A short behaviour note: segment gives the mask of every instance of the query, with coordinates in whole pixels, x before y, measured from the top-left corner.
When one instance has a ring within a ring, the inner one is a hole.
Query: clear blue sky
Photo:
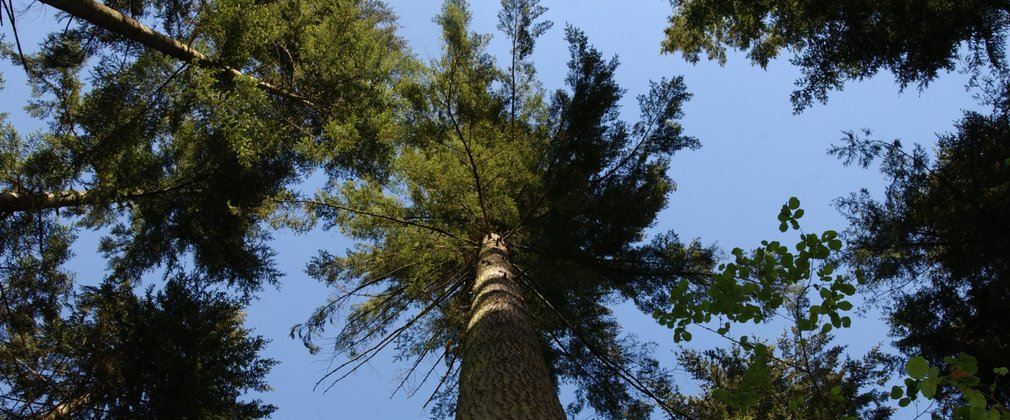
[[[950,131],[964,109],[980,109],[965,90],[965,76],[948,73],[921,93],[913,89],[901,94],[889,74],[846,86],[845,92],[833,92],[827,105],[817,105],[795,116],[788,98],[798,73],[786,60],[773,61],[766,71],[751,66],[742,55],[732,55],[724,68],[706,61],[692,66],[676,56],[659,55],[659,45],[670,9],[666,0],[543,0],[555,27],[539,40],[534,57],[541,80],[548,89],[560,88],[568,53],[561,33],[566,22],[584,30],[593,44],[606,54],[618,54],[622,64],[616,76],[627,90],[625,118],[634,120],[638,110],[633,97],[646,91],[650,79],[682,75],[693,98],[686,106],[683,124],[687,133],[702,140],[702,150],[684,152],[673,159],[670,173],[679,185],[654,230],[675,230],[684,239],[696,238],[725,247],[752,247],[763,239],[793,239],[779,235],[775,218],[781,204],[792,195],[800,198],[806,211],[804,230],[844,229],[844,221],[830,204],[834,199],[865,187],[878,196],[884,184],[877,172],[844,167],[824,150],[840,138],[843,130],[873,129],[876,137],[933,145],[937,133]],[[266,355],[280,361],[268,378],[276,390],[260,397],[281,407],[273,418],[373,418],[392,419],[427,418],[427,410],[421,407],[434,385],[422,386],[415,397],[390,396],[406,366],[386,354],[323,394],[311,388],[327,369],[326,355],[310,356],[300,343],[287,337],[289,328],[326,300],[327,290],[302,272],[305,264],[320,248],[338,253],[352,245],[334,232],[315,231],[305,235],[275,234],[281,270],[288,273],[278,290],[268,290],[248,309],[248,325],[272,341]],[[400,0],[389,2],[400,17],[401,33],[417,56],[427,59],[440,56],[439,29],[430,21],[442,4],[436,0]],[[671,332],[627,306],[617,310],[627,331],[660,344],[657,357],[675,370]],[[11,112],[14,125],[24,132],[41,127],[19,111],[27,94],[22,71],[4,62],[0,68],[7,82],[0,101],[0,112]],[[858,354],[879,342],[887,342],[886,329],[874,312],[865,319],[857,319],[851,331],[843,331],[836,339]],[[40,39],[40,30],[58,27],[53,10],[37,2],[19,19],[23,41],[30,51]],[[100,278],[104,263],[95,254],[96,235],[82,234],[72,266],[83,283]],[[473,30],[494,34],[498,1],[473,1]],[[728,345],[724,340],[698,329],[692,347]],[[492,52],[505,61],[507,50],[499,35],[491,43]],[[760,330],[769,338],[781,334],[779,326]],[[693,389],[683,372],[675,374],[684,389]],[[906,408],[897,418],[912,418],[916,413]],[[16,7],[24,7],[28,1],[15,2]],[[9,38],[9,25],[1,29]]]

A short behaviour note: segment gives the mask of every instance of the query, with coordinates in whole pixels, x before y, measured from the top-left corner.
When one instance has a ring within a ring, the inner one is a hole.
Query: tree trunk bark
[[[464,340],[456,420],[521,419],[550,420],[566,418],[555,387],[540,350],[506,247],[499,235],[491,233],[483,239],[472,294],[471,314]]]

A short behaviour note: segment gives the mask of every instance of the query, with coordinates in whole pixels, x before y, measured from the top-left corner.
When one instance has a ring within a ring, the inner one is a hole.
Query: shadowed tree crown
[[[842,89],[845,82],[871,77],[881,70],[892,72],[901,88],[911,85],[925,86],[944,71],[953,71],[961,63],[974,75],[973,82],[982,85],[990,100],[1005,103],[1007,72],[1005,44],[1010,21],[1010,8],[1001,3],[975,0],[954,2],[906,0],[857,1],[780,0],[675,0],[663,47],[664,52],[681,52],[688,61],[696,62],[704,52],[710,58],[725,63],[727,47],[744,51],[753,62],[764,67],[784,50],[796,55],[789,60],[799,67],[803,75],[796,83],[798,88],[791,96],[796,112],[809,107],[815,101],[825,102],[829,91]]]
[[[1010,403],[1010,387],[993,372],[993,368],[1006,366],[1010,343],[1005,325],[1010,322],[1010,313],[1006,310],[1010,295],[1010,203],[1006,199],[1010,189],[1010,123],[1004,115],[987,116],[969,112],[957,125],[957,132],[941,135],[932,157],[920,145],[908,152],[897,141],[890,143],[850,134],[846,144],[832,150],[846,162],[867,166],[879,158],[881,172],[890,182],[881,200],[874,199],[865,191],[840,200],[838,205],[852,223],[847,235],[851,245],[848,262],[865,271],[880,294],[894,299],[888,315],[897,348],[907,355],[921,355],[934,365],[942,365],[944,358],[964,352],[977,358],[978,376],[984,385],[995,383],[989,399],[1005,406]],[[941,400],[948,404],[955,402],[940,394]]]
[[[16,418],[52,413],[104,417],[110,411],[125,417],[262,417],[272,412],[272,406],[237,401],[246,390],[266,388],[262,380],[272,363],[256,356],[264,342],[241,328],[241,309],[258,289],[277,280],[264,220],[274,212],[278,195],[284,197],[314,168],[323,167],[335,175],[382,173],[392,150],[381,135],[391,121],[388,92],[400,68],[409,67],[393,25],[393,14],[380,2],[352,0],[322,1],[88,1],[44,0],[31,7],[54,7],[69,14],[67,23],[46,36],[35,54],[7,35],[0,43],[0,55],[24,67],[34,94],[27,111],[49,125],[45,131],[20,136],[5,123],[0,129],[0,350],[0,415]],[[109,263],[105,278],[83,278],[82,284],[102,284],[100,291],[84,292],[65,266],[77,229],[102,230],[100,250]],[[133,290],[155,271],[166,279],[198,277],[201,288],[166,281],[165,290],[138,297]],[[16,19],[4,8],[3,19],[13,24]]]

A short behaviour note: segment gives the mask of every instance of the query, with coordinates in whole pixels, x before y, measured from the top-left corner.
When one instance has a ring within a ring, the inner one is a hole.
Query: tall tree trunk
[[[553,420],[565,418],[553,381],[548,371],[533,330],[531,319],[525,305],[507,249],[499,235],[491,233],[483,239],[475,280],[472,289],[473,300],[469,322],[464,340],[459,395],[456,410],[456,420],[515,419]]]

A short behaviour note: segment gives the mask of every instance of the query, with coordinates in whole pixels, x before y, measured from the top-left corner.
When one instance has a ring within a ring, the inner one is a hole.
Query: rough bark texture
[[[483,241],[474,284],[472,289],[473,301],[464,344],[456,416],[458,420],[518,419],[552,420],[565,418],[555,386],[544,361],[505,245],[497,234],[489,234]]]
[[[313,101],[269,83],[258,80],[242,73],[238,70],[218,62],[174,39],[167,37],[138,21],[94,0],[39,0],[42,2],[101,28],[121,35],[155,50],[185,62],[189,62],[199,66],[220,69],[233,77],[248,78],[256,82],[260,88],[273,94],[297,101],[309,106],[315,105]]]

